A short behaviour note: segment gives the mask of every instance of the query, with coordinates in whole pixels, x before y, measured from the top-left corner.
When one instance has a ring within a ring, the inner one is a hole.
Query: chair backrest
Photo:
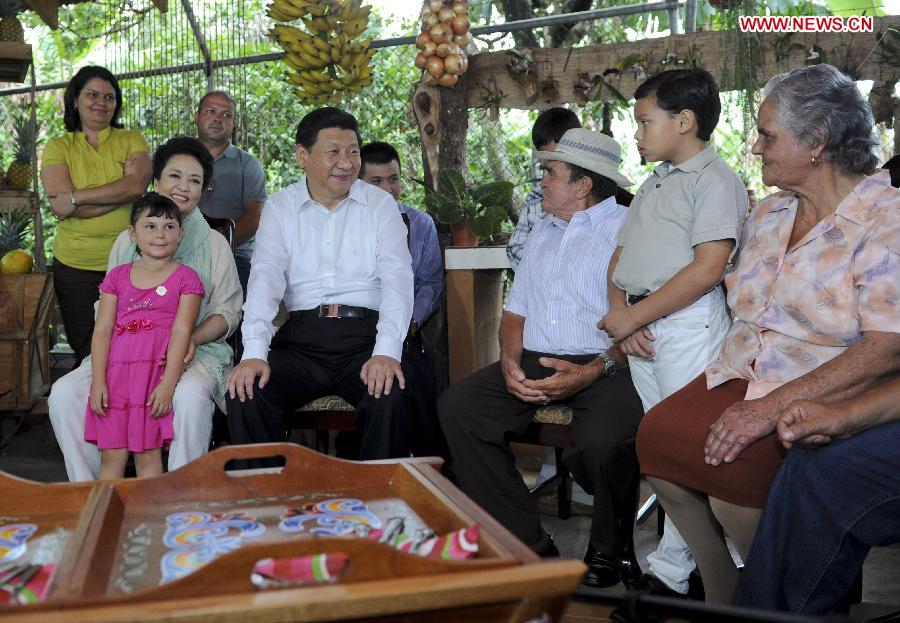
[[[224,218],[212,217],[204,214],[204,217],[211,229],[215,230],[224,236],[234,253],[235,247],[235,224],[233,220],[228,218]]]

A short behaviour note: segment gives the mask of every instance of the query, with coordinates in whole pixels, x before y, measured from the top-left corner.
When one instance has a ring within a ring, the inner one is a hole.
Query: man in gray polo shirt
[[[229,93],[222,91],[211,91],[201,99],[196,115],[198,138],[214,157],[214,172],[212,182],[204,191],[199,204],[202,213],[207,216],[232,219],[235,223],[235,261],[245,298],[250,270],[250,261],[253,250],[254,237],[257,229],[263,204],[266,198],[264,169],[258,159],[233,145],[231,139],[234,123],[234,102]]]

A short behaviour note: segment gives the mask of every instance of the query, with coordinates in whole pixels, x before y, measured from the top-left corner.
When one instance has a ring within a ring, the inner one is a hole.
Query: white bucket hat
[[[633,186],[632,182],[625,177],[618,171],[621,160],[621,148],[615,139],[601,133],[582,128],[574,128],[565,132],[553,151],[535,151],[535,157],[540,161],[561,161],[581,167],[597,173],[612,180],[620,187],[625,188]]]

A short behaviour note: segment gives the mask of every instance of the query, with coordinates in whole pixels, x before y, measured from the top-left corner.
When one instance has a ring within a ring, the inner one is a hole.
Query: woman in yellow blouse
[[[52,211],[59,220],[54,247],[53,271],[55,288],[69,343],[76,355],[76,367],[89,352],[94,320],[93,304],[98,299],[98,287],[103,278],[110,250],[116,238],[129,224],[130,202],[146,191],[151,175],[151,164],[147,142],[138,131],[124,130],[118,120],[122,105],[121,90],[115,77],[104,67],[88,66],[79,70],[69,82],[64,95],[64,122],[67,134],[49,141],[44,150],[41,174],[44,189]]]

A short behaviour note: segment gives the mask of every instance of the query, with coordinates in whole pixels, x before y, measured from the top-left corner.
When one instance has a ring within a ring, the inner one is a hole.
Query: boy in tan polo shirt
[[[723,292],[719,285],[739,237],[741,226],[748,209],[748,197],[743,183],[708,143],[720,113],[719,93],[712,77],[702,69],[683,69],[664,72],[645,81],[636,91],[634,116],[639,126],[635,135],[641,156],[661,163],[641,186],[629,210],[608,269],[610,310],[598,324],[628,356],[633,382],[646,411],[697,377],[716,357],[731,322]],[[659,549],[648,557],[651,572],[635,587],[657,594],[688,593],[688,576],[697,565],[668,517]]]

